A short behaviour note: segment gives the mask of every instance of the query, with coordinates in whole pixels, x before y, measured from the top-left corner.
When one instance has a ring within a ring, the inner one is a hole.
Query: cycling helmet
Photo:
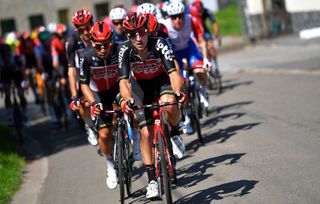
[[[174,3],[170,3],[170,5],[168,7],[167,12],[169,16],[180,14],[184,12],[185,8],[186,7],[182,4],[184,3],[178,2],[172,2]]]
[[[150,13],[149,13],[147,14],[146,14],[148,18],[149,22],[149,26],[148,27],[151,34],[152,34],[158,30],[158,25],[159,25],[155,16]]]
[[[47,29],[50,33],[54,33],[55,32],[57,27],[57,23],[53,22],[52,22],[47,25]]]
[[[80,10],[74,13],[72,20],[74,25],[76,26],[74,27],[78,27],[88,23],[93,24],[93,17],[90,11],[83,9],[81,10]]]
[[[137,9],[137,13],[141,13],[145,14],[150,13],[154,15],[156,15],[156,8],[154,4],[150,3],[144,3],[140,5],[139,5]]]
[[[148,20],[146,15],[141,13],[137,14],[136,12],[132,12],[134,13],[130,13],[124,20],[123,23],[123,27],[128,33],[128,31],[132,31],[138,29],[143,28],[147,29],[148,27]]]
[[[196,11],[200,11],[204,9],[203,3],[199,0],[197,0],[193,2],[193,6],[198,10]]]
[[[62,35],[65,31],[66,33],[66,26],[65,25],[60,23],[60,25],[59,23],[56,27],[55,33],[59,35]]]
[[[126,17],[127,13],[125,9],[123,8],[116,7],[118,8],[114,8],[110,11],[109,15],[111,20],[122,20]]]
[[[93,26],[91,29],[91,37],[93,41],[106,41],[113,38],[112,37],[113,33],[109,25],[102,21],[97,21]]]

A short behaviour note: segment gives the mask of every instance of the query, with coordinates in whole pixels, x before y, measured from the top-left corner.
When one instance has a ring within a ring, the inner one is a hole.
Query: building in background
[[[320,0],[310,0],[306,1],[296,0],[239,0],[238,2],[243,19],[244,29],[247,35],[252,39],[267,37],[273,37],[282,34],[292,32],[297,33],[302,30],[305,29],[317,27],[320,27]]]
[[[90,10],[97,19],[102,19],[108,14],[110,9],[114,6],[118,4],[122,4],[130,8],[132,4],[130,0],[122,0],[118,1],[106,0],[26,0],[28,1],[20,0],[0,0],[0,34],[4,35],[3,34],[7,32],[14,31],[21,32],[25,31],[29,31],[41,25],[46,25],[51,22],[60,22],[69,25],[71,24],[72,16],[74,12],[82,8]]]

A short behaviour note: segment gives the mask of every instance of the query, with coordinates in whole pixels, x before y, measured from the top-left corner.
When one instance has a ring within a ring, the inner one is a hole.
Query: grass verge
[[[234,0],[230,3],[230,4],[216,13],[214,15],[219,25],[220,29],[220,34],[223,36],[240,36],[242,35],[241,30],[241,22],[240,20],[241,16],[240,16],[236,1]],[[210,25],[210,21],[208,20],[207,19],[206,23],[212,34],[212,25]]]
[[[12,135],[10,129],[6,127],[2,124],[0,124],[0,204],[8,204],[14,194],[18,189],[22,182],[22,170],[24,165],[24,161],[22,157],[18,153],[18,147],[15,142],[12,138]]]

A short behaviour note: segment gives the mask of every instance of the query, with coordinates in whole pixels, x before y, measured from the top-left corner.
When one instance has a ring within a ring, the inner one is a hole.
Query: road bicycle
[[[204,110],[207,114],[208,110],[204,108],[202,102],[201,104],[199,92],[201,91],[201,88],[199,80],[197,76],[198,75],[193,74],[192,72],[193,68],[188,68],[183,71],[186,82],[187,95],[189,100],[188,102],[186,111],[190,118],[190,123],[192,126],[193,130],[196,130],[198,138],[201,144],[204,144],[201,129],[200,122],[200,118],[202,118],[202,114]]]
[[[132,173],[133,157],[132,134],[130,137],[126,120],[124,118],[124,114],[119,106],[112,110],[103,110],[102,113],[110,115],[111,114],[115,114],[116,120],[115,130],[114,135],[114,141],[113,158],[115,162],[115,167],[117,174],[120,191],[120,202],[124,204],[125,198],[125,186],[126,188],[127,196],[130,197],[132,196]],[[97,127],[99,118],[98,116],[95,122],[95,127]]]
[[[165,203],[172,203],[172,194],[171,179],[175,183],[177,182],[175,166],[175,158],[173,154],[171,141],[170,138],[170,132],[168,123],[166,122],[165,115],[166,113],[165,106],[174,105],[178,105],[178,102],[173,101],[171,102],[163,102],[155,103],[144,105],[140,105],[132,106],[132,110],[147,109],[152,110],[153,114],[154,123],[153,144],[154,151],[155,167],[157,180],[159,184],[159,194],[161,199],[163,194],[164,194]]]

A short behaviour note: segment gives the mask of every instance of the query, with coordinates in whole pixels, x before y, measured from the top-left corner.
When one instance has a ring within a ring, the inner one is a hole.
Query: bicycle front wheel
[[[119,183],[120,191],[120,200],[122,204],[124,204],[125,197],[124,192],[124,175],[123,158],[123,137],[123,133],[121,127],[118,127],[117,130],[117,136],[116,140],[117,150],[117,165],[118,175],[117,173]]]
[[[192,108],[193,110],[191,114],[192,114],[192,116],[191,121],[193,125],[196,129],[198,137],[199,140],[201,144],[204,144],[201,131],[200,122],[200,114],[199,107],[201,106],[200,102],[199,95],[195,89],[193,89],[192,96],[193,94],[192,101]]]
[[[130,140],[127,137],[125,140],[125,175],[125,180],[127,193],[128,197],[131,197],[132,195],[132,169],[133,159],[132,148]]]
[[[170,204],[172,203],[171,184],[169,169],[168,164],[166,160],[170,158],[166,158],[164,147],[164,142],[162,136],[160,132],[157,133],[159,145],[160,161],[160,178],[162,181],[165,194],[165,203]],[[160,187],[161,189],[161,186]]]

